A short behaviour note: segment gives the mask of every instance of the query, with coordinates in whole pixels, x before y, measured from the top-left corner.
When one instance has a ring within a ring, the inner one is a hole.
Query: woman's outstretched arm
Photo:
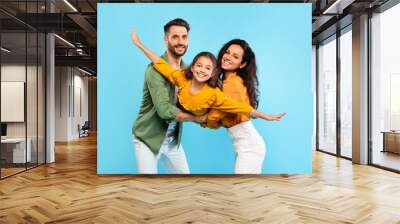
[[[260,112],[255,109],[248,104],[246,103],[236,101],[231,98],[226,96],[221,90],[217,89],[215,89],[215,95],[214,102],[210,105],[210,109],[211,108],[225,112],[232,113],[249,113],[249,115],[253,118],[260,118],[265,120],[274,121],[278,121],[286,114],[285,112],[277,114],[278,115],[271,115]]]
[[[286,115],[286,112],[282,112],[276,115],[265,114],[256,110],[254,110],[250,112],[250,116],[253,118],[259,118],[270,121],[279,121],[282,117]]]
[[[132,28],[131,35],[132,42],[154,63],[157,63],[155,62],[159,61],[160,57],[154,53],[149,49],[144,46],[141,42],[139,38],[135,29],[136,28]]]

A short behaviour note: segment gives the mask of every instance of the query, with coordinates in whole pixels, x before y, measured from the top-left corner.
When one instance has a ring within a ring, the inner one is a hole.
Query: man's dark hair
[[[189,32],[190,28],[189,24],[184,20],[180,18],[176,18],[176,19],[170,21],[166,24],[164,26],[164,34],[166,35],[168,33],[171,26],[181,26],[186,28],[187,32]]]

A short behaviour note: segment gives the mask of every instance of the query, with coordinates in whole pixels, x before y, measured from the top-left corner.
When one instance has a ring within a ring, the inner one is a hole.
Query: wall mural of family
[[[160,57],[144,46],[139,38],[137,31],[133,28],[131,32],[131,39],[134,45],[142,51],[151,61],[145,72],[142,99],[139,112],[132,129],[132,133],[137,169],[138,174],[158,174],[158,160],[164,165],[168,173],[179,174],[189,174],[190,170],[181,140],[183,129],[182,122],[188,121],[197,123],[205,128],[227,128],[235,153],[234,174],[260,174],[266,154],[266,147],[264,141],[252,123],[252,118],[259,118],[269,121],[279,121],[287,112],[282,112],[276,115],[266,114],[256,110],[259,104],[256,56],[248,42],[241,39],[232,39],[224,44],[216,57],[211,53],[205,51],[197,54],[188,66],[181,60],[189,45],[190,26],[184,19],[176,18],[166,23],[164,27],[164,41],[167,51]]]
[[[312,66],[311,4],[289,4],[217,3],[213,4],[191,3],[180,4],[170,3],[145,3],[141,4],[119,3],[98,3],[98,45],[97,58],[98,68],[97,85],[98,91],[97,174],[104,174],[212,174],[306,174],[312,172],[313,122],[314,112]]]

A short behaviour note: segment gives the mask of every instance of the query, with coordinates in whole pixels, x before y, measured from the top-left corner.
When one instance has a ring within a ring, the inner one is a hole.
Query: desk
[[[383,148],[382,152],[390,152],[398,154],[400,154],[400,132],[398,131],[388,131],[384,132],[380,132],[383,133]]]
[[[25,150],[25,138],[8,138],[4,139],[1,139],[2,150],[1,155],[6,161],[6,162],[13,163],[20,163],[31,162],[31,146],[32,142],[30,138],[27,138],[27,150]],[[27,158],[27,161],[24,160]]]

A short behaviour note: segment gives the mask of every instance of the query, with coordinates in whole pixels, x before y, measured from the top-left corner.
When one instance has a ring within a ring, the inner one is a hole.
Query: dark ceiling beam
[[[323,29],[324,25],[326,26],[326,24],[336,16],[318,16],[316,21],[314,23],[313,21],[312,27],[312,31],[313,33]]]
[[[321,43],[323,41],[336,34],[337,30],[341,30],[350,25],[352,22],[353,15],[349,14],[341,19],[336,21],[326,28],[320,33],[317,35],[313,36],[313,38],[312,43],[315,44]]]
[[[323,12],[323,14],[342,14],[345,9],[354,2],[356,1],[354,0],[337,0],[335,1],[334,1],[328,6],[326,8]]]
[[[19,23],[21,25],[26,26],[26,27],[34,30],[36,28],[30,25],[30,24],[26,22],[26,18],[25,17],[21,18],[17,15],[19,14],[16,15],[0,7],[0,12],[8,17],[4,18],[7,20],[12,20],[16,23]],[[1,22],[2,18],[0,21]],[[3,30],[3,27],[2,28]]]
[[[91,38],[96,38],[97,34],[97,32],[96,30],[83,16],[79,14],[71,13],[72,14],[67,14],[67,16],[83,29]]]
[[[313,43],[323,40],[332,33],[334,29],[338,29],[342,26],[340,21],[344,19],[344,23],[348,23],[348,14],[353,16],[349,18],[351,18],[359,14],[367,11],[368,9],[367,5],[377,0],[364,0],[360,1],[356,0],[336,0],[331,3],[323,8],[318,8],[317,5],[313,13],[313,22],[312,27]]]
[[[312,26],[312,30],[313,34],[324,30],[330,26],[333,20],[337,19],[341,16],[343,16],[343,11],[348,7],[356,1],[354,0],[338,0],[334,1],[331,1],[333,2],[322,9],[319,10],[321,14],[319,16],[313,17],[317,19],[313,22]]]
[[[94,5],[88,0],[86,0],[87,3],[93,10],[95,13],[97,11]]]
[[[93,27],[82,15],[78,14],[68,14],[68,17],[81,27],[84,32],[88,35],[88,39],[87,37],[86,40],[89,44],[91,46],[96,46],[96,39],[97,33],[96,28]]]
[[[224,0],[191,0],[190,2],[187,0],[124,0],[110,0],[107,2],[117,2],[121,3],[125,2],[146,3],[248,3],[253,1],[251,0],[232,0],[228,1]]]
[[[20,13],[15,16],[20,20],[25,23],[29,24],[29,26],[33,27],[43,32],[54,32],[75,31],[80,31],[83,29],[78,25],[66,15],[61,13],[39,13],[41,14],[35,13]]]
[[[89,38],[86,38],[88,43],[92,46],[96,46],[96,40],[97,32],[95,27],[82,15],[81,10],[81,4],[85,1],[78,2],[80,1],[70,1],[69,4],[73,5],[74,8],[78,10],[78,12],[66,13],[67,17],[68,17],[73,21],[86,33]],[[94,13],[96,13],[96,9],[94,7],[90,2],[90,1],[86,0],[86,4],[87,4],[93,9]],[[63,3],[60,1],[56,4],[60,7],[65,7],[65,3]]]
[[[56,53],[56,56],[67,56],[67,55],[71,56],[71,53],[73,57],[75,55],[80,56],[89,56],[95,58],[96,58],[97,52],[97,48],[81,47],[74,48],[64,47],[57,46],[55,49]],[[78,50],[81,50],[82,54],[83,55],[79,55]]]
[[[86,43],[91,47],[96,47],[96,40],[97,32],[95,28],[89,23],[87,19],[78,13],[39,13],[20,13],[14,16],[12,14],[8,17],[0,19],[2,26],[2,30],[7,31],[25,30],[26,25],[32,29],[42,32],[66,32],[69,34],[78,32],[82,32],[86,33],[86,37],[84,41],[78,41]],[[89,17],[93,15],[90,13]]]
[[[372,3],[372,4],[375,9],[374,11],[377,13],[381,13],[389,9],[398,4],[400,4],[400,0],[391,0],[383,1],[377,0]]]
[[[91,68],[91,70],[96,71],[97,61],[95,57],[87,56],[55,56],[55,65],[58,66],[79,66]]]

